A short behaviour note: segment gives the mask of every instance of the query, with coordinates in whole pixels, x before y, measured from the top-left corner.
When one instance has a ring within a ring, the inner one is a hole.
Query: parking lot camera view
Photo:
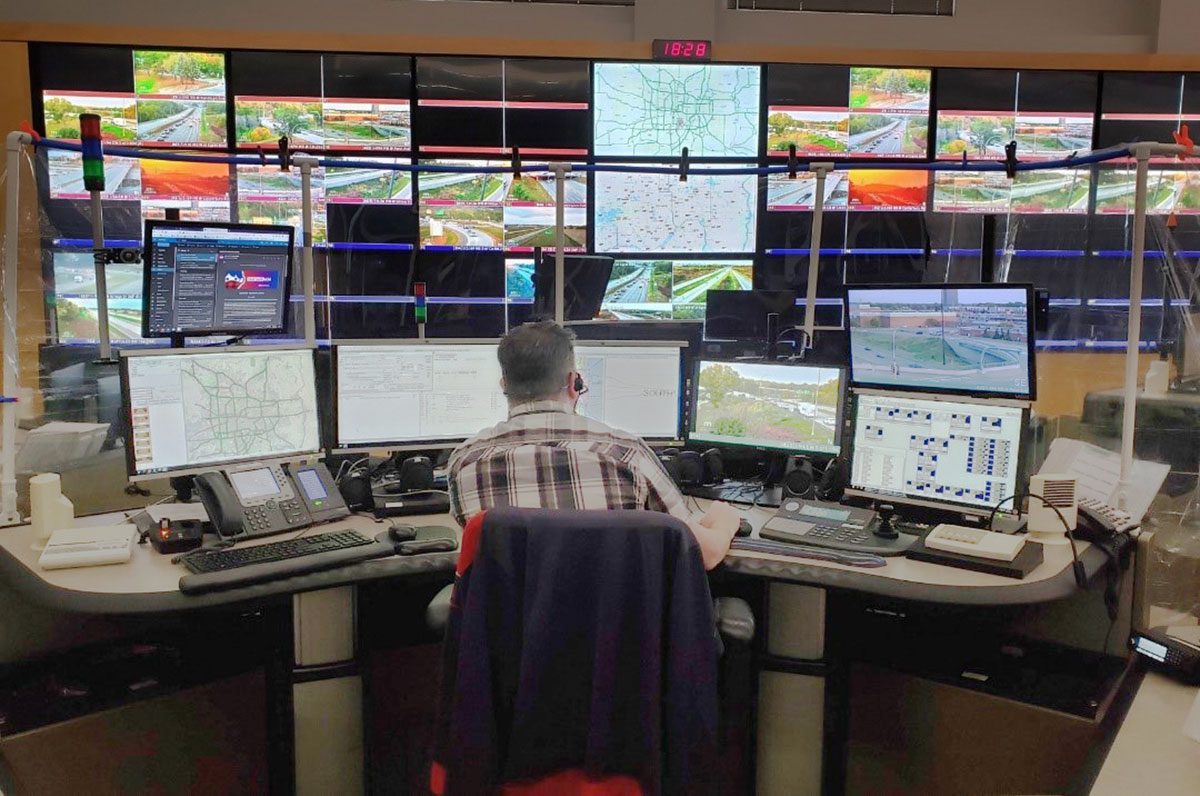
[[[691,440],[767,448],[779,450],[830,453],[838,453],[838,411],[841,398],[841,371],[835,368],[706,361],[700,365]]]
[[[978,288],[934,288],[848,289],[852,377],[856,384],[1028,396],[1030,392],[1029,323],[1028,293],[1025,288],[1015,287]]]

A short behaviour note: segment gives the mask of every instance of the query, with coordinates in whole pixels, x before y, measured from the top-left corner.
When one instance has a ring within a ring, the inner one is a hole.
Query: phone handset
[[[225,475],[220,472],[207,472],[195,476],[194,481],[197,494],[207,513],[214,530],[223,538],[231,538],[239,535],[243,532],[245,521],[244,510]]]

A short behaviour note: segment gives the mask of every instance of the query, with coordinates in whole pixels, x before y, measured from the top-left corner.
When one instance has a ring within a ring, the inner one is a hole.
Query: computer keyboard
[[[275,562],[372,544],[374,542],[353,530],[345,530],[325,533],[255,546],[226,550],[193,553],[183,557],[181,562],[193,573],[209,573],[229,570],[256,564]]]
[[[181,559],[192,572],[179,579],[180,592],[191,595],[247,586],[340,567],[375,558],[394,555],[395,547],[391,541],[372,541],[353,531],[338,531],[252,547],[208,553],[193,553]]]

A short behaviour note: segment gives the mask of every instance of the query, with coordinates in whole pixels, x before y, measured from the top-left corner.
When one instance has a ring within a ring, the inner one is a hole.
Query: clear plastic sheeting
[[[1126,160],[1006,174],[994,168],[968,171],[951,162],[932,172],[914,161],[838,169],[827,175],[816,274],[816,356],[828,356],[842,332],[842,291],[848,283],[1030,282],[1049,293],[1046,326],[1037,339],[1037,392],[1025,470],[1035,473],[1055,437],[1079,438],[1116,452],[1120,442],[1133,227],[1134,165]],[[492,337],[533,316],[534,251],[554,246],[557,185],[546,168],[527,163],[519,177],[505,160],[422,161],[416,176],[400,158],[328,157],[312,173],[316,336],[321,358],[341,340],[415,337],[413,284],[425,281],[430,294],[430,337]],[[793,179],[778,158],[755,161],[690,164],[687,182],[679,180],[678,161],[661,160],[662,175],[604,169],[612,163],[579,163],[566,177],[563,212],[565,254],[609,256],[615,261],[597,320],[641,323],[640,330],[697,328],[709,289],[808,289],[817,181],[802,163]],[[148,495],[127,493],[117,367],[97,361],[98,311],[89,214],[76,152],[38,147],[23,173],[19,218],[20,491],[33,471],[58,471],[81,514],[134,505],[167,495],[166,484],[152,484]],[[1167,397],[1140,396],[1135,455],[1172,467],[1146,527],[1174,527],[1177,539],[1195,525],[1200,428],[1194,411],[1200,352],[1195,325],[1200,289],[1200,176],[1191,165],[1165,159],[1152,163],[1143,291],[1140,376],[1165,357]],[[185,163],[123,155],[106,159],[105,236],[108,246],[139,246],[143,221],[177,211],[182,219],[302,224],[299,174],[243,154],[238,163]],[[141,338],[141,264],[107,266],[108,318],[115,349],[166,344]],[[302,284],[294,282],[290,333],[252,341],[303,340]],[[610,335],[611,323],[579,328],[581,337]],[[323,397],[332,389],[328,368],[317,368]]]

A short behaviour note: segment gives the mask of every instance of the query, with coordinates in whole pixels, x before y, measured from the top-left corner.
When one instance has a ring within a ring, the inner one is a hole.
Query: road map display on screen
[[[754,251],[758,199],[757,178],[753,175],[706,175],[698,169],[692,171],[686,183],[673,174],[622,173],[604,172],[595,174],[595,251],[600,252],[693,253],[738,253]]]
[[[1033,398],[1034,388],[1032,346],[1031,288],[1019,285],[964,287],[903,286],[886,288],[848,288],[846,297],[851,341],[851,373],[855,386],[897,387],[923,390]]]
[[[595,154],[599,156],[680,156],[683,146],[688,148],[690,157],[755,157],[758,146],[761,67],[748,65],[622,63],[597,63],[594,67],[594,96]]]

